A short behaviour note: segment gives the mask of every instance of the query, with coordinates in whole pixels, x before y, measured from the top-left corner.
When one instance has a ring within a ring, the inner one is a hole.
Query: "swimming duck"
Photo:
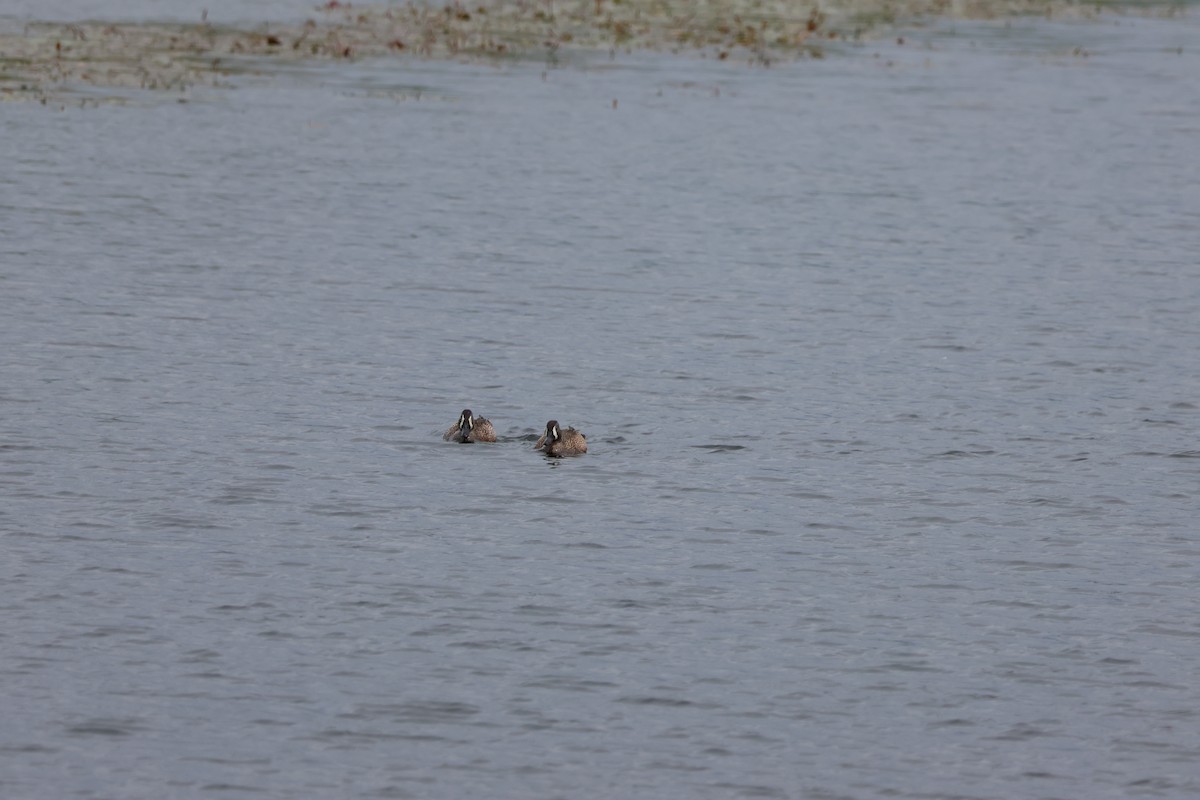
[[[535,445],[535,449],[544,450],[547,455],[558,457],[587,453],[587,444],[585,434],[569,426],[566,430],[561,430],[556,420],[550,420],[546,425],[545,433],[538,439]]]
[[[462,443],[483,442],[496,442],[496,434],[492,423],[484,417],[474,417],[470,409],[463,409],[456,423],[447,430],[443,437],[444,440]]]

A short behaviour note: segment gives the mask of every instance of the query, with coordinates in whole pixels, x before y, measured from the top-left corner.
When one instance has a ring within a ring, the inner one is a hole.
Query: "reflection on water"
[[[0,533],[5,611],[0,783],[6,796],[159,797],[227,796],[552,797],[1195,796],[1197,789],[1195,452],[1198,175],[1195,22],[1120,19],[1120,24],[966,27],[767,71],[648,55],[562,68],[366,63],[258,77],[202,103],[57,112],[38,106],[5,107],[0,254]],[[587,456],[548,462],[532,445],[552,417],[588,432]],[[480,409],[497,427],[496,445],[455,446],[440,437],[462,407]],[[384,85],[427,85],[442,101],[390,101],[375,91]]]

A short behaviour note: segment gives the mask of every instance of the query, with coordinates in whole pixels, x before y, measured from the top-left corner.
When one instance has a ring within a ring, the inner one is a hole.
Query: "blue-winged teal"
[[[457,422],[447,430],[443,437],[444,440],[462,443],[481,442],[496,442],[496,434],[492,423],[485,418],[473,416],[471,410],[463,409]]]
[[[585,435],[576,429],[569,427],[565,430],[561,430],[556,420],[550,420],[546,425],[545,433],[538,439],[535,445],[535,449],[542,450],[548,455],[557,457],[587,453],[587,444]]]

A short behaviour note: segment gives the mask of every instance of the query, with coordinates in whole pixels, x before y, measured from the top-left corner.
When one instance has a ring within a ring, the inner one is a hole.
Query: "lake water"
[[[6,798],[1188,798],[1200,795],[1200,57],[1194,17],[946,26],[773,68],[652,55],[585,58],[557,68],[390,61],[311,65],[238,78],[239,88],[87,109],[0,104],[0,608],[0,795]],[[550,417],[585,431],[592,449],[580,459],[546,460],[531,445]],[[500,443],[449,445],[439,437],[465,406],[493,420]]]

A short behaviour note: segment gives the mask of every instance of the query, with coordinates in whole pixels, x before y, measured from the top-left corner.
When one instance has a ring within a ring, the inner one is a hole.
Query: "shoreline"
[[[350,60],[388,56],[429,59],[554,62],[571,53],[628,53],[643,51],[688,54],[769,66],[772,62],[823,57],[831,47],[856,43],[941,20],[993,20],[1037,16],[1053,19],[1097,19],[1103,14],[1174,15],[1185,11],[1178,5],[1132,6],[1082,3],[1069,0],[842,0],[830,5],[801,5],[783,0],[705,0],[688,3],[659,0],[488,0],[432,6],[410,0],[402,5],[354,5],[333,0],[314,10],[313,16],[301,24],[262,24],[251,28],[211,24],[204,19],[194,23],[28,22],[20,33],[0,33],[0,100],[57,101],[68,98],[97,102],[120,99],[104,96],[103,90],[189,93],[192,88],[229,87],[229,77],[245,71],[248,58],[258,70],[269,71],[271,63]]]

